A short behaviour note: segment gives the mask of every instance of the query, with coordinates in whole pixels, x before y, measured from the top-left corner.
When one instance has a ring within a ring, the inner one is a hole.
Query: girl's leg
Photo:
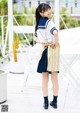
[[[53,74],[52,72],[51,79],[53,87],[53,101],[49,104],[55,108],[57,108],[57,100],[59,87],[58,82],[58,73],[54,72]]]
[[[49,75],[46,71],[45,73],[42,73],[42,88],[43,96],[48,96],[48,87]]]
[[[53,74],[52,72],[51,79],[53,87],[53,94],[54,96],[58,96],[58,91],[59,87],[58,82],[58,73],[54,72]]]
[[[44,109],[48,109],[49,104],[48,99],[48,87],[49,75],[46,71],[45,73],[42,73],[42,89],[44,100],[44,106],[43,104],[44,108]]]

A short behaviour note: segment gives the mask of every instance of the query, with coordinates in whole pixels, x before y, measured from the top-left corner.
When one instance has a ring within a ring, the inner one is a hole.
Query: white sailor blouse
[[[49,19],[45,17],[44,17],[40,18],[40,19],[37,30],[36,31],[35,36],[38,37],[39,41],[42,42],[46,42],[46,41],[50,43],[55,41],[55,40],[54,36],[53,31],[56,30],[58,31],[55,26],[55,25],[52,20]]]
[[[54,34],[54,30],[57,30],[54,23],[53,22],[53,21],[47,18],[40,18],[40,19],[37,30],[36,31],[35,36],[38,37],[39,41],[42,42],[47,42],[51,43],[55,41]],[[48,44],[47,48],[48,52],[47,53],[47,71],[52,72],[57,71],[55,72],[59,72],[59,45],[55,46],[57,47],[53,49],[54,48],[51,48]],[[43,62],[46,60],[42,61],[41,59],[43,55],[43,52],[46,48],[46,46],[42,46],[41,51],[40,63],[41,61]],[[40,64],[39,63],[38,66],[40,67],[40,71],[42,68]]]

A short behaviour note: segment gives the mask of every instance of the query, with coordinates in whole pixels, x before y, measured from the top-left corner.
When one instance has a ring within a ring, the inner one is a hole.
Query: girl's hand
[[[55,47],[56,49],[56,45],[58,45],[54,42],[49,46],[54,49]]]
[[[46,44],[45,41],[44,43],[43,41],[42,44],[45,48]]]

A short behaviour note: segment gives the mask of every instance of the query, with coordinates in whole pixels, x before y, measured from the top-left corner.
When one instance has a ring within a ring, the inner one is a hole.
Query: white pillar
[[[58,30],[59,30],[59,0],[55,0],[55,24]]]
[[[13,0],[8,0],[8,19],[9,31],[9,52],[13,51],[12,50],[12,46],[13,38]]]
[[[2,15],[1,19],[2,27],[2,49],[4,45],[4,24],[3,19],[4,17]]]

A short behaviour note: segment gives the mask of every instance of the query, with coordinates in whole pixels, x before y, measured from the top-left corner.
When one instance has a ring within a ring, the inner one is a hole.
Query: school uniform
[[[54,30],[57,30],[52,20],[51,20],[47,18],[42,18],[44,17],[40,18],[39,25],[38,23],[38,28],[35,34],[36,38],[37,36],[38,38],[41,43],[47,41],[47,45],[44,47],[43,45],[41,49],[41,54],[40,59],[38,65],[37,71],[38,73],[49,72],[49,73],[56,72],[58,73],[59,71],[59,45],[55,46],[57,47],[55,48],[54,49],[50,47],[50,44],[55,41],[54,34],[53,35]]]

